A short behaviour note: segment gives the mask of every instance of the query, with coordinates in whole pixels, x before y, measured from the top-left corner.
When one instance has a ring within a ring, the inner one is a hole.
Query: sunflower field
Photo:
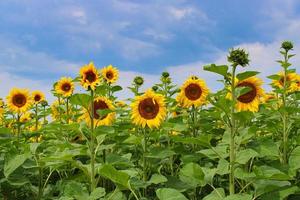
[[[169,72],[163,72],[159,82],[147,90],[143,90],[144,77],[136,76],[128,90],[132,92],[132,98],[121,101],[116,96],[120,90],[127,89],[117,85],[119,70],[111,65],[100,69],[92,63],[82,66],[76,77],[63,77],[54,84],[52,92],[57,100],[49,103],[41,91],[31,91],[21,88],[12,88],[5,99],[0,100],[0,198],[6,200],[56,199],[63,200],[121,200],[125,199],[140,200],[154,199],[165,200],[224,200],[263,200],[300,199],[300,76],[292,66],[293,52],[293,42],[284,41],[280,49],[281,58],[278,62],[278,73],[264,78],[270,81],[269,89],[264,89],[263,80],[257,76],[259,72],[251,70],[249,56],[244,49],[230,49],[227,58],[228,62],[223,65],[212,64],[203,66],[204,70],[218,74],[223,89],[213,92],[201,77],[191,76],[180,87],[174,84]],[[75,87],[81,87],[83,92],[76,92]]]

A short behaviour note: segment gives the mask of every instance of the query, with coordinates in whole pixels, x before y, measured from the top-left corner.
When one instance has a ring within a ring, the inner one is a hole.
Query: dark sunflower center
[[[97,100],[99,101],[94,101],[94,118],[96,119],[100,119],[100,116],[97,112],[97,110],[102,110],[107,109],[109,108],[107,104],[105,104],[107,103],[101,100]],[[105,118],[106,118],[107,115],[104,116],[103,117],[102,115],[101,120]]]
[[[41,96],[38,94],[34,96],[34,100],[37,102],[39,102],[41,100]]]
[[[193,84],[188,85],[185,89],[185,95],[188,99],[193,101],[199,99],[201,97],[202,91],[201,87],[197,84],[191,83]]]
[[[248,87],[252,89],[248,92],[242,95],[237,98],[238,100],[239,101],[243,103],[249,103],[253,101],[256,97],[257,93],[255,86],[252,83],[244,82],[239,84],[238,83],[237,87]]]
[[[71,87],[72,86],[68,83],[64,83],[61,88],[62,90],[66,92],[70,91]]]
[[[156,101],[151,98],[148,98],[143,100],[139,103],[138,110],[140,115],[144,118],[148,120],[150,119],[154,119],[157,115],[159,111],[159,106]]]
[[[283,86],[284,86],[284,81],[285,83],[284,78],[284,77],[283,75],[279,81],[280,85]],[[287,75],[286,80],[288,83],[290,80],[290,79]]]
[[[106,74],[107,79],[111,79],[109,80],[113,79],[114,76],[112,72],[110,71],[109,70]]]
[[[21,94],[18,94],[14,96],[13,97],[12,101],[14,105],[20,108],[23,107],[26,103],[26,99],[25,95]]]
[[[96,79],[96,74],[92,71],[88,71],[85,73],[86,79],[87,80],[91,83],[95,81]]]

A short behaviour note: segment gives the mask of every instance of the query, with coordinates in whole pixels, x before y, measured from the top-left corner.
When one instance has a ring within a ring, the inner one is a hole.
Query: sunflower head
[[[8,96],[7,97],[7,103],[9,110],[15,113],[22,113],[28,110],[31,106],[33,101],[28,90],[26,89],[21,89],[15,88],[10,91]]]
[[[115,108],[112,103],[108,98],[104,97],[97,97],[96,99],[95,97],[93,104],[94,110],[92,111],[91,108],[89,110],[85,110],[83,117],[88,125],[91,125],[91,120],[95,121],[94,122],[95,127],[98,126],[103,126],[103,125],[107,126],[111,125],[115,118],[115,112],[111,112],[103,116],[101,116],[99,115],[98,110],[109,110],[113,111]],[[91,119],[92,114],[93,114],[93,119]],[[93,113],[89,113],[91,112],[93,112]]]
[[[209,92],[209,90],[206,85],[204,81],[198,78],[198,77],[193,76],[188,79],[185,82],[181,88],[180,93],[177,95],[176,100],[178,103],[180,105],[187,108],[193,106],[194,106],[198,107],[204,104],[205,104],[207,96]]]
[[[132,114],[131,118],[134,124],[139,125],[143,127],[156,128],[160,126],[161,122],[165,119],[167,112],[164,101],[164,97],[162,95],[154,93],[152,90],[147,90],[144,95],[141,96],[137,96],[134,101],[131,105],[132,110]]]
[[[249,63],[249,54],[246,53],[244,49],[239,49],[240,48],[236,49],[231,49],[228,58],[227,56],[228,61],[232,63],[232,64],[236,66],[239,65],[243,67],[247,66]]]
[[[74,84],[72,80],[72,78],[68,77],[62,77],[57,83],[55,86],[55,89],[56,93],[62,95],[64,97],[68,97],[72,95],[74,90]]]
[[[80,82],[82,86],[86,89],[88,89],[95,90],[96,86],[100,83],[99,75],[96,68],[92,62],[87,65],[83,66],[80,70],[80,77],[81,82]]]
[[[297,90],[297,74],[293,72],[292,73],[288,73],[286,77],[285,78],[284,72],[280,72],[278,73],[279,79],[275,80],[272,81],[272,85],[277,88],[282,89],[284,86],[286,80],[286,87],[288,92],[293,92]]]
[[[101,71],[101,73],[105,81],[111,84],[116,82],[117,81],[119,76],[119,72],[117,68],[116,68],[111,65],[110,65],[106,67],[104,67]]]
[[[237,80],[235,88],[244,87],[249,88],[249,91],[237,97],[236,109],[239,111],[245,111],[258,112],[259,108],[260,101],[264,94],[262,87],[261,87],[263,83],[262,80],[256,77],[251,77],[244,80],[240,81]],[[229,92],[227,96],[227,98],[232,98]]]
[[[34,103],[37,104],[43,101],[44,101],[45,97],[45,96],[42,92],[37,90],[38,91],[33,91],[32,94],[32,98]]]
[[[25,123],[31,120],[32,118],[31,113],[29,112],[27,112],[23,114],[20,118],[20,122]]]

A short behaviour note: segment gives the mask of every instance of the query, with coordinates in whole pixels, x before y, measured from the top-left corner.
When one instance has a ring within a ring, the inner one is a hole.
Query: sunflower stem
[[[35,107],[35,131],[39,130],[38,129],[38,105],[36,102]],[[36,137],[36,142],[38,142],[39,137],[38,133]]]
[[[17,140],[19,144],[20,136],[21,129],[20,124],[20,115],[18,112],[17,117]]]
[[[235,90],[235,79],[236,67],[238,67],[234,64],[232,67],[232,71],[231,78],[232,76],[231,85],[232,104],[231,107],[231,124],[230,129],[231,127],[230,144],[230,164],[229,183],[229,189],[230,195],[233,195],[235,192],[235,183],[234,177],[235,177],[234,173],[235,167],[234,169],[235,161],[235,141],[236,129],[235,110],[236,101]]]
[[[95,187],[96,187],[95,180],[95,157],[94,144],[95,140],[94,133],[94,92],[91,88],[91,111],[90,115],[91,119],[91,134],[90,145],[91,163],[90,162],[91,166],[91,192],[94,191]]]
[[[147,162],[146,158],[147,146],[147,136],[146,129],[143,129],[144,142],[143,147],[143,180],[145,184],[147,180]],[[147,190],[145,187],[144,192],[144,196],[146,196]]]
[[[66,112],[67,116],[67,118],[66,121],[68,125],[69,123],[69,99],[67,96],[66,101],[66,110],[67,114]]]
[[[283,121],[283,149],[282,160],[283,164],[287,164],[288,160],[288,138],[287,123],[288,117],[286,111],[286,106],[287,82],[287,75],[288,75],[287,71],[287,67],[284,67],[284,72],[283,89],[283,93],[282,97],[283,105],[283,117],[282,115]],[[284,62],[285,64],[288,63],[288,53],[289,52],[285,51],[284,58]]]

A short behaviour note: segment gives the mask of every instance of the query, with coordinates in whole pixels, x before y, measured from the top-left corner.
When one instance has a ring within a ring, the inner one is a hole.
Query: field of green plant
[[[180,86],[174,84],[169,72],[163,72],[160,81],[151,88],[143,90],[144,77],[136,77],[129,88],[133,98],[122,101],[116,98],[116,94],[123,88],[117,84],[120,72],[112,65],[99,69],[92,62],[82,67],[76,77],[63,77],[54,84],[52,92],[57,101],[47,102],[42,91],[31,91],[21,88],[12,88],[6,98],[0,101],[0,198],[6,200],[58,199],[63,200],[121,200],[125,199],[138,200],[148,199],[171,200],[201,199],[206,200],[260,200],[300,199],[300,76],[293,65],[293,44],[285,40],[279,50],[282,57],[278,59],[278,73],[264,78],[271,83],[272,89],[267,89],[266,84],[258,76],[259,72],[251,70],[249,56],[244,49],[231,49],[228,54],[228,62],[223,65],[210,64],[199,68],[219,75],[219,84],[225,87],[214,93],[201,77],[191,76]],[[75,93],[75,87],[81,87],[84,93]]]

